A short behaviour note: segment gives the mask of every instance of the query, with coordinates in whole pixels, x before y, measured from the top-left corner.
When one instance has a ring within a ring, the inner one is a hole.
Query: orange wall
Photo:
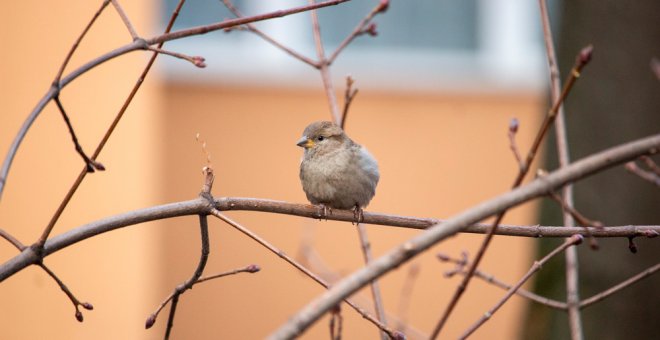
[[[207,142],[217,176],[213,193],[217,196],[242,196],[306,202],[297,178],[301,150],[294,145],[305,126],[312,121],[330,118],[321,89],[230,88],[165,82],[155,73],[151,75],[99,159],[109,170],[89,176],[54,230],[54,235],[105,216],[138,208],[195,197],[202,183],[201,168],[206,161],[195,138],[197,131]],[[479,95],[399,94],[361,90],[349,114],[347,131],[355,140],[367,146],[379,161],[382,176],[376,196],[367,210],[406,215],[443,218],[508,189],[517,168],[508,149],[506,131],[509,119],[515,115],[521,120],[520,145],[525,151],[539,122],[541,98],[530,95]],[[82,300],[94,303],[95,311],[84,311],[85,321],[78,324],[69,301],[43,271],[32,267],[0,283],[0,339],[153,339],[162,337],[167,314],[162,314],[153,330],[143,330],[144,320],[170,291],[192,273],[199,255],[196,218],[190,217],[127,228],[88,240],[48,257],[45,261]],[[260,274],[244,274],[202,284],[182,297],[172,337],[179,339],[262,338],[322,291],[320,287],[230,227],[211,218],[211,255],[206,273],[211,274],[254,263],[262,267]],[[93,2],[58,3],[28,1],[8,3],[0,13],[1,41],[5,49],[0,55],[0,92],[4,109],[0,126],[0,151],[3,157],[21,123],[47,89],[67,51],[99,3]],[[14,163],[0,206],[0,227],[29,245],[36,239],[82,167],[58,112],[50,104],[32,128]],[[64,90],[62,97],[85,150],[90,154],[147,61],[144,53],[132,53],[92,71]],[[332,272],[343,276],[363,265],[355,229],[351,224],[235,211],[231,216],[293,256],[303,243],[311,244]],[[426,334],[432,329],[458,280],[441,277],[451,267],[437,263],[433,255],[439,251],[458,256],[463,249],[474,255],[481,236],[461,235],[439,245],[413,262],[422,268],[410,301],[408,321]],[[482,267],[509,282],[521,276],[531,262],[531,241],[497,237]],[[475,280],[449,323],[446,335],[453,338],[500,298],[503,292]],[[110,7],[84,43],[73,67],[130,39]],[[515,298],[473,337],[514,338],[521,321],[522,301]],[[368,226],[376,256],[420,231],[386,227]],[[396,317],[409,265],[386,276],[381,284],[386,309]],[[377,336],[373,328],[347,306],[343,308],[345,338],[351,339]],[[153,4],[123,1],[123,5],[145,35],[153,34]],[[535,223],[533,205],[511,211],[506,223]],[[327,319],[306,333],[304,338],[327,338]],[[17,254],[9,244],[0,241],[0,262]]]
[[[517,168],[509,151],[506,135],[508,123],[514,112],[521,121],[521,148],[530,145],[532,127],[538,126],[539,99],[528,96],[476,96],[410,95],[361,91],[349,113],[347,133],[368,148],[380,162],[381,176],[377,194],[367,210],[406,215],[443,218],[508,189]],[[298,166],[302,151],[294,144],[310,121],[329,118],[322,91],[237,88],[170,84],[165,90],[165,120],[163,145],[167,184],[162,187],[162,196],[170,201],[190,198],[199,188],[204,157],[194,137],[198,131],[207,142],[216,176],[214,192],[215,196],[236,196],[259,197],[298,202],[306,202],[298,180]],[[222,334],[231,337],[262,338],[321,291],[320,287],[272,254],[221,222],[211,221],[212,247],[208,273],[220,272],[253,263],[263,266],[263,272],[206,284],[186,297],[174,334]],[[310,241],[327,266],[342,276],[360,267],[362,262],[356,229],[351,224],[235,211],[231,216],[291,255],[299,254],[301,244]],[[474,255],[481,236],[461,235],[436,247],[414,262],[422,267],[412,299],[408,319],[421,331],[429,333],[458,281],[444,279],[441,274],[451,267],[438,264],[434,257],[438,250],[457,257],[463,249]],[[196,217],[167,222],[163,266],[168,266],[164,279],[170,287],[189,275],[198,256]],[[530,263],[530,241],[497,237],[483,267],[509,282],[522,275]],[[447,337],[455,337],[492,305],[504,293],[475,281],[447,328]],[[498,339],[515,337],[522,311],[521,301],[514,299],[475,335],[477,339],[498,333]],[[388,227],[368,226],[374,252],[378,255],[420,232]],[[382,281],[386,307],[395,317],[399,308],[401,291],[409,266],[403,266]],[[377,336],[375,330],[348,307],[344,307],[345,333],[349,339]],[[528,206],[508,214],[508,223],[534,223],[534,208]],[[327,321],[322,321],[305,335],[306,339],[327,337]]]
[[[81,300],[92,302],[94,311],[84,311],[84,324],[76,321],[71,303],[50,278],[37,267],[29,268],[0,283],[0,339],[133,339],[145,337],[143,321],[154,306],[150,304],[152,287],[156,284],[156,246],[154,228],[138,226],[92,239],[49,257],[45,261]],[[50,85],[67,52],[101,2],[97,1],[72,1],[66,2],[21,1],[4,3],[0,15],[2,51],[0,58],[0,95],[2,106],[0,129],[0,152],[3,158],[21,124]],[[159,161],[155,149],[158,131],[153,129],[159,109],[159,97],[152,78],[144,86],[99,159],[108,170],[88,176],[55,228],[54,236],[87,222],[118,213],[160,202],[154,189],[161,176],[146,165]],[[47,106],[28,134],[14,162],[0,205],[0,227],[28,245],[35,241],[82,168],[83,162],[75,152],[65,124],[53,103]],[[109,62],[85,75],[62,91],[61,97],[85,150],[91,154],[130,90],[146,60],[146,54],[134,54]],[[69,70],[110,49],[130,41],[130,36],[110,5],[84,41]],[[138,31],[152,34],[152,3],[121,1],[128,14],[135,19]],[[0,239],[0,261],[5,261],[16,254],[16,249]]]

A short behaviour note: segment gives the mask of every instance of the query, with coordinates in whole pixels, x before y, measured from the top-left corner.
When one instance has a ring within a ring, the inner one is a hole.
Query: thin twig
[[[555,120],[558,111],[562,103],[570,92],[582,69],[591,60],[592,47],[588,46],[581,51],[577,56],[575,64],[560,97],[556,100],[546,116],[536,136],[532,146],[528,152],[522,167],[519,172],[511,188],[516,188],[520,186],[528,172],[542,142],[550,127]],[[496,217],[489,232],[484,239],[467,273],[457,288],[449,303],[443,313],[432,334],[431,338],[435,339],[438,335],[466,289],[474,272],[482,259],[499,225],[506,214],[507,210],[502,210]]]
[[[642,160],[649,169],[650,170],[655,173],[655,174],[660,175],[660,166],[657,165],[651,157],[647,156],[642,156],[638,158],[641,160]]]
[[[572,219],[578,222],[580,226],[584,227],[589,241],[590,248],[593,250],[599,250],[599,245],[596,239],[592,236],[588,227],[603,228],[602,222],[588,219],[579,212],[565,201],[562,196],[560,196],[553,191],[550,191],[549,196],[558,203],[559,203],[561,207],[564,214],[570,214]],[[573,226],[576,222],[572,222]]]
[[[122,21],[128,30],[130,34],[132,39],[135,40],[139,38],[139,36],[136,31],[134,27],[123,9],[119,3],[118,0],[111,0],[114,7],[121,18]]]
[[[562,209],[563,209],[572,216],[574,220],[578,222],[580,226],[586,227],[601,228],[604,226],[602,222],[596,220],[592,220],[586,217],[574,208],[570,206],[565,202],[563,198],[554,192],[550,192],[549,195],[552,199],[559,203]]]
[[[105,169],[102,163],[96,161],[92,159],[90,159],[84,151],[77,138],[75,131],[65,110],[60,100],[59,95],[58,95],[53,98],[66,124],[71,137],[74,144],[75,149],[84,161],[86,165],[86,172],[91,173],[96,171],[94,170],[104,171]]]
[[[59,83],[65,69],[72,57],[74,53],[77,49],[85,35],[86,35],[97,19],[110,2],[110,0],[104,0],[99,8],[92,17],[80,35],[76,40],[71,48],[67,54],[57,73],[53,82],[54,85]],[[0,189],[0,195],[1,193],[1,187]]]
[[[523,297],[545,306],[560,310],[566,310],[568,305],[564,302],[555,300],[538,295],[525,289],[519,288],[515,293]],[[511,289],[512,286],[498,279],[494,276],[480,270],[475,270],[474,276],[497,287],[507,290]],[[449,262],[457,264],[458,268],[444,274],[447,276],[452,276],[456,274],[464,275],[468,272],[464,271],[466,263],[462,260],[455,259],[443,254],[437,254],[438,259],[444,262]]]
[[[201,255],[196,270],[190,278],[176,287],[171,295],[159,306],[155,312],[150,315],[145,323],[145,328],[149,328],[152,327],[156,320],[158,315],[162,309],[167,304],[167,300],[171,300],[171,304],[166,331],[164,338],[167,340],[171,332],[179,298],[186,290],[191,289],[196,282],[200,279],[206,265],[210,251],[209,247],[208,224],[208,220],[206,215],[200,213],[199,220],[201,239]]]
[[[189,56],[185,54],[180,53],[166,50],[155,47],[150,46],[146,48],[148,50],[162,54],[168,55],[174,57],[187,61],[200,68],[204,68],[208,65],[205,64],[205,58],[198,56]]]
[[[354,80],[350,75],[346,77],[346,87],[344,99],[344,104],[340,126],[343,130],[344,129],[349,108],[354,98],[358,94],[358,89],[353,89]]]
[[[660,176],[652,171],[647,171],[638,167],[634,161],[632,161],[625,164],[625,169],[643,179],[654,184],[660,188]]]
[[[374,307],[378,319],[383,325],[387,325],[387,320],[379,286],[378,280],[373,280],[370,285]],[[366,266],[372,261],[371,243],[370,242],[367,233],[366,228],[363,223],[358,222],[357,227],[361,248]],[[388,340],[388,334],[385,332],[381,332],[381,338],[384,340]]]
[[[589,298],[585,299],[581,301],[579,306],[581,309],[589,306],[604,299],[625,288],[629,287],[635,283],[643,279],[648,277],[656,272],[660,270],[660,263],[657,263],[634,276],[600,293],[596,294]]]
[[[328,290],[329,284],[325,282],[325,281],[278,248],[232,219],[221,213],[220,210],[213,208],[210,213],[238,230],[247,236],[263,246],[294,267],[304,274],[309,277]],[[387,333],[391,337],[395,337],[398,333],[390,329],[364,310],[355,304],[349,299],[343,299],[348,304],[361,315],[379,328]]]
[[[7,241],[15,247],[20,251],[22,251],[25,249],[25,245],[12,235],[2,229],[0,229],[0,237],[4,238]]]
[[[300,249],[297,258],[300,258],[301,263],[304,263],[312,270],[327,281],[331,285],[336,282],[341,278],[341,275],[330,268],[310,244],[303,243]],[[428,336],[419,330],[406,324],[404,320],[396,316],[390,314],[386,314],[388,320],[393,324],[397,325],[396,328],[399,336],[412,339],[427,339]],[[373,304],[373,300],[356,294],[353,298],[352,301],[358,305],[363,304]]]
[[[343,318],[341,314],[341,308],[338,304],[335,309],[332,311],[329,326],[330,332],[330,336],[331,340],[341,340],[342,336],[343,322]]]
[[[491,318],[508,299],[515,294],[515,293],[534,273],[538,272],[545,263],[556,255],[559,254],[569,247],[580,244],[584,238],[580,235],[575,235],[564,240],[564,243],[560,245],[540,260],[535,262],[525,275],[512,287],[507,292],[505,296],[503,297],[476,322],[461,335],[459,339],[465,339]]]
[[[192,285],[196,284],[201,283],[215,279],[233,275],[241,273],[256,273],[260,271],[260,266],[253,264],[245,267],[236,269],[229,271],[211,275],[201,277]],[[157,309],[147,320],[145,324],[145,328],[149,328],[152,327],[156,320],[156,316],[168,303],[174,299],[175,295],[174,292],[164,299],[161,303]]]
[[[94,306],[90,303],[86,302],[80,302],[70,290],[56,274],[42,262],[38,262],[37,265],[41,268],[57,283],[60,288],[67,296],[70,300],[74,306],[75,310],[75,316],[78,321],[81,322],[83,321],[83,316],[79,309],[79,305],[88,310],[92,310]],[[0,236],[6,240],[10,243],[20,251],[22,251],[27,247],[17,239],[0,228]]]
[[[576,248],[568,248],[565,254],[567,302],[568,306],[569,326],[572,340],[581,340],[583,337],[581,316],[578,306],[579,302],[578,281],[579,283],[578,262],[578,256]],[[559,102],[564,93],[560,93],[561,85],[558,62],[556,55],[546,0],[539,0],[540,13],[545,47],[549,65],[551,88],[551,97],[554,102]],[[557,109],[557,117],[555,127],[556,143],[560,168],[568,166],[570,162],[570,153],[569,149],[565,116],[563,105],[560,105]],[[562,202],[571,210],[574,206],[573,187],[569,184],[563,188],[562,194],[563,198]],[[566,227],[573,227],[575,224],[575,220],[568,210],[564,208],[563,217],[563,222]],[[567,85],[574,81],[576,77],[569,77]],[[587,59],[591,59],[591,53],[589,52]],[[579,76],[579,69],[577,73]]]
[[[244,25],[249,31],[257,35],[269,43],[278,48],[282,50],[291,56],[315,68],[319,68],[319,64],[315,61],[288,47],[284,45],[256,27],[256,26],[248,23]],[[226,7],[238,18],[244,17],[243,15],[233,4],[230,0],[221,0]]]
[[[192,288],[194,284],[198,283],[206,265],[210,251],[208,228],[208,220],[206,212],[198,214],[199,220],[201,240],[201,255],[196,269],[191,278],[175,288],[174,292],[157,308],[156,312],[152,313],[147,319],[145,326],[148,330],[154,324],[159,313],[166,304],[168,300],[172,300],[165,336],[165,340],[169,339],[173,325],[175,315],[179,297],[182,294],[187,290]],[[209,207],[214,205],[213,198],[211,192],[215,176],[212,166],[203,166],[204,184],[199,196],[207,201]]]
[[[54,280],[55,280],[58,285],[61,289],[67,296],[73,304],[75,309],[75,317],[79,322],[83,322],[83,317],[82,313],[79,308],[81,306],[85,309],[89,310],[93,310],[93,305],[87,302],[80,302],[73,294],[64,283],[60,280],[58,276],[45,265],[42,263],[37,264]]]
[[[322,79],[331,114],[335,123],[341,126],[341,117],[334,88],[329,70],[329,64],[326,58],[320,31],[318,16],[315,10],[311,10],[310,13],[312,21],[313,34],[317,55],[319,69]],[[311,5],[315,4],[315,0],[309,0],[309,4]]]
[[[400,297],[398,309],[398,313],[399,319],[396,328],[401,331],[404,331],[407,326],[408,322],[408,316],[412,298],[413,290],[415,284],[420,272],[420,264],[414,263],[409,266],[408,271],[399,296]]]
[[[211,275],[202,277],[198,279],[195,283],[200,283],[224,277],[241,273],[256,273],[260,271],[262,267],[252,264],[245,267],[221,273]]]
[[[521,170],[524,166],[515,138],[517,132],[519,127],[519,120],[513,117],[510,121],[508,131],[508,135],[510,148],[519,167]]]
[[[338,56],[356,37],[366,33],[372,35],[376,35],[375,26],[368,27],[370,23],[374,16],[380,13],[384,13],[388,9],[389,5],[389,0],[384,1],[380,1],[360,22],[355,28],[340,44],[327,60],[327,64],[330,65],[335,61]]]

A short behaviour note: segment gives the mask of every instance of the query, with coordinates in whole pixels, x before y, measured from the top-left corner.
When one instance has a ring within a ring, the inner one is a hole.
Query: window
[[[520,90],[539,89],[545,82],[545,59],[542,48],[537,3],[525,0],[392,0],[387,12],[376,17],[378,37],[360,36],[337,58],[332,70],[337,82],[343,83],[342,78],[350,72],[362,87],[379,87],[403,89],[488,90],[495,88]],[[235,31],[229,33],[217,32],[168,43],[170,49],[205,57],[209,67],[198,72],[189,64],[170,58],[164,58],[165,74],[173,79],[256,84],[270,84],[298,86],[318,85],[318,78],[309,74],[317,72],[249,32]],[[318,12],[325,49],[328,55],[376,4],[379,0],[355,0],[341,5],[322,9]],[[315,60],[316,55],[309,13],[302,13],[291,16],[254,24],[259,28],[286,45]],[[207,24],[233,17],[220,0],[201,0],[185,5],[175,29]],[[233,0],[234,5],[247,16],[307,4],[306,0]],[[171,13],[177,0],[166,0],[165,13]]]

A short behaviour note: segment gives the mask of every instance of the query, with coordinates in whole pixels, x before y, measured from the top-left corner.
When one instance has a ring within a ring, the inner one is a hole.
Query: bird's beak
[[[298,140],[296,145],[302,147],[306,149],[313,147],[315,144],[313,140],[308,138],[307,136],[304,136]]]

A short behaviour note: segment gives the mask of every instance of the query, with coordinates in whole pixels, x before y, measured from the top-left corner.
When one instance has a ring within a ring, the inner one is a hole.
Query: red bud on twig
[[[377,25],[375,23],[371,23],[363,32],[364,32],[371,36],[375,36],[374,37],[378,35],[377,29]]]
[[[255,273],[260,271],[261,270],[260,266],[256,265],[257,264],[253,264],[246,267],[246,271],[250,273]]]
[[[200,56],[195,56],[191,58],[194,65],[200,68],[205,68],[206,66],[205,62],[205,58],[204,58]]]
[[[509,127],[509,131],[514,134],[517,133],[519,126],[519,122],[517,118],[512,118],[510,121]]]
[[[145,325],[145,329],[147,329],[151,328],[154,324],[156,320],[156,319],[155,315],[152,315],[146,320]]]
[[[389,0],[381,0],[378,8],[376,12],[377,13],[381,13],[386,12],[389,7]]]
[[[581,50],[577,57],[577,58],[576,62],[582,67],[591,61],[593,52],[593,45],[588,45]]]

